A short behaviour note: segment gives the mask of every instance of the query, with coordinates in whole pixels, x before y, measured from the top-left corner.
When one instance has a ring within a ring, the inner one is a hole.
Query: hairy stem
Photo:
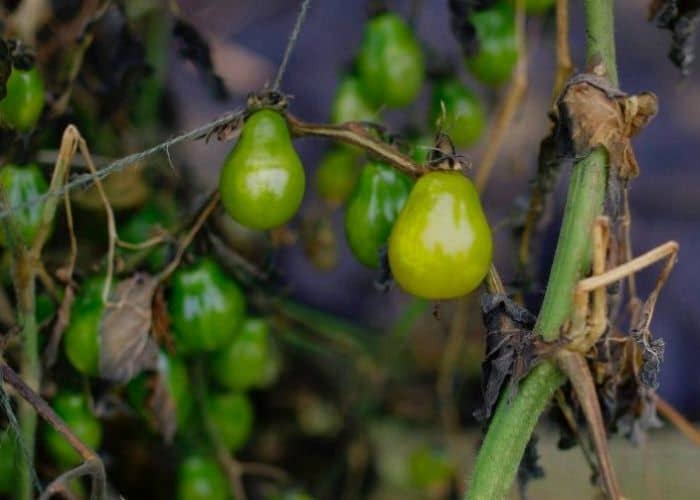
[[[590,236],[594,221],[602,213],[607,177],[607,154],[603,149],[597,149],[575,165],[571,177],[565,213],[544,301],[534,330],[547,340],[556,339],[570,314],[575,285],[590,266]],[[505,498],[517,473],[518,466],[538,418],[544,410],[556,388],[566,379],[551,363],[547,362],[534,369],[521,386],[518,395],[510,402],[505,398],[501,399],[478,456],[465,499],[483,499],[494,500]],[[589,65],[603,64],[612,84],[617,85],[617,74],[615,65],[613,31],[613,3],[609,0],[586,0],[587,50]]]

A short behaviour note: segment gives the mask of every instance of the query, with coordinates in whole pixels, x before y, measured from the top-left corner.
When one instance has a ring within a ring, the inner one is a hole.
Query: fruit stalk
[[[569,317],[574,288],[577,282],[588,270],[590,258],[590,236],[593,222],[602,213],[607,173],[607,153],[602,149],[597,149],[575,165],[571,177],[566,208],[545,298],[534,330],[546,340],[557,339],[564,323]],[[522,384],[516,397],[509,403],[507,395],[501,399],[477,458],[465,500],[505,498],[516,475],[521,458],[539,417],[549,402],[553,393],[566,379],[550,362],[545,362],[533,370]],[[589,67],[602,63],[613,86],[617,84],[613,31],[613,3],[609,0],[586,0],[587,56]]]

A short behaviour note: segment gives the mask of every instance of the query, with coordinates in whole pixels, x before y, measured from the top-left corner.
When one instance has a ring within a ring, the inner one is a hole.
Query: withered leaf
[[[145,273],[136,273],[131,277],[123,280],[117,284],[105,309],[100,326],[100,373],[103,378],[118,382],[127,382],[144,369],[156,369],[158,352],[156,344],[150,335],[152,320],[152,300],[159,281]]]
[[[650,389],[654,390],[659,387],[661,366],[664,360],[665,346],[664,340],[660,338],[656,339],[649,339],[650,335],[645,335],[637,332],[633,332],[632,339],[642,348],[642,361],[641,370],[639,374],[639,379],[641,383]]]
[[[629,179],[638,175],[639,167],[629,139],[637,134],[655,115],[658,107],[656,95],[647,92],[634,95],[628,95],[613,87],[603,78],[594,74],[578,74],[566,84],[557,104],[557,133],[567,135],[560,142],[570,143],[574,157],[581,157],[598,147],[604,147],[608,152],[611,165],[622,179]]]
[[[176,406],[172,393],[168,390],[164,374],[161,372],[156,372],[148,381],[150,392],[147,402],[147,405],[152,424],[160,433],[168,444],[171,442],[177,430]]]

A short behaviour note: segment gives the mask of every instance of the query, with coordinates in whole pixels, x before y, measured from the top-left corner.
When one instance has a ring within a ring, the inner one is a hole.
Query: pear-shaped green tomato
[[[332,207],[336,207],[344,203],[350,195],[356,182],[358,173],[357,162],[357,158],[355,154],[346,148],[337,148],[330,151],[323,157],[315,174],[316,187],[321,197]]]
[[[204,410],[208,419],[222,444],[233,453],[246,444],[251,434],[254,418],[253,407],[245,393],[231,393],[210,395],[206,401]]]
[[[43,80],[36,68],[26,69],[13,68],[7,83],[7,92],[5,98],[0,101],[0,121],[18,131],[25,132],[33,128],[36,124],[42,112],[44,105],[44,94],[45,90]]]
[[[366,94],[370,100],[377,104],[392,107],[400,107],[409,104],[418,96],[425,78],[425,62],[421,47],[410,27],[395,13],[387,12],[374,17],[367,22],[357,62],[359,76]]]
[[[269,364],[276,362],[269,340],[269,329],[265,321],[259,318],[251,318],[245,320],[231,343],[216,353],[212,359],[211,368],[214,379],[223,386],[230,389],[244,390],[264,386],[271,381],[269,377]]]
[[[370,267],[378,268],[380,250],[386,243],[392,228],[407,198],[413,183],[411,178],[381,162],[371,161],[363,167],[355,189],[348,204],[345,219],[345,232],[351,250],[360,262]]]
[[[265,109],[256,112],[249,117],[244,124],[240,138],[227,158],[221,171],[219,188],[223,205],[230,216],[239,223],[253,229],[271,229],[286,223],[297,211],[303,198],[305,186],[305,173],[299,157],[293,147],[290,134],[285,119],[275,111]]]
[[[482,82],[491,85],[500,85],[509,80],[518,58],[517,42],[515,35],[515,19],[512,6],[505,2],[501,2],[489,9],[473,13],[471,19],[476,31],[476,36],[479,46],[476,54],[467,58],[467,65],[471,72]]]
[[[215,459],[209,457],[197,455],[191,455],[184,460],[178,468],[177,477],[177,500],[230,500],[228,482],[225,475]]]
[[[245,305],[245,298],[237,283],[228,277],[220,267],[211,259],[204,259],[192,266],[180,269],[173,276],[169,302],[169,307],[176,346],[179,353],[188,353],[210,351],[220,348],[231,342],[244,317]]]
[[[389,264],[395,280],[407,292],[426,299],[449,299],[465,295],[476,288],[487,274],[492,258],[493,245],[491,231],[481,206],[477,192],[470,180],[458,172],[434,172],[425,175],[417,181],[392,231],[389,243]]]
[[[340,83],[337,90],[332,103],[331,114],[331,123],[338,124],[353,121],[368,122],[375,121],[377,117],[377,108],[369,101],[365,95],[363,87],[358,77],[353,75],[350,75],[343,78]]]
[[[434,87],[431,114],[431,120],[434,125],[439,124],[441,129],[449,135],[455,145],[462,147],[473,145],[481,137],[485,127],[485,115],[480,102],[473,93],[456,79],[447,79],[436,82]]]
[[[65,422],[82,442],[94,450],[99,447],[102,437],[102,427],[100,422],[92,413],[85,397],[82,393],[62,392],[57,395],[52,402],[53,409]],[[47,450],[60,466],[68,468],[74,466],[82,462],[82,458],[61,434],[51,426],[47,426],[45,433],[45,442]]]
[[[43,207],[43,203],[31,204],[48,191],[48,185],[36,163],[24,166],[8,165],[0,168],[0,187],[4,193],[5,202],[10,208],[30,204],[13,212],[15,216],[8,220],[13,230],[11,234],[20,239],[22,243],[28,246],[32,244],[40,226]],[[0,244],[8,246],[8,238],[5,224],[0,224]]]

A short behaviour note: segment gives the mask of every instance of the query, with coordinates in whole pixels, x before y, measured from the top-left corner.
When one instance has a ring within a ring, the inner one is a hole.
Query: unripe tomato
[[[427,161],[431,151],[434,146],[434,140],[433,136],[427,135],[423,135],[416,138],[411,141],[411,156],[414,161],[419,164],[425,164]]]
[[[358,77],[353,75],[348,75],[342,79],[337,89],[332,103],[331,112],[331,121],[335,124],[339,124],[352,121],[369,122],[375,121],[377,117],[377,109],[365,96],[364,89]]]
[[[432,172],[421,177],[416,183],[392,230],[389,242],[389,262],[392,273],[397,283],[408,292],[427,299],[447,299],[462,296],[476,288],[487,274],[491,261],[493,248],[491,232],[480,203],[478,194],[471,181],[458,172]]]
[[[189,267],[180,269],[173,275],[169,301],[169,308],[176,345],[178,352],[189,353],[215,350],[231,342],[244,317],[245,305],[245,298],[238,284],[227,276],[215,261],[207,258]]]
[[[418,96],[425,78],[425,67],[424,56],[420,45],[410,27],[397,14],[388,12],[374,17],[367,22],[357,61],[358,73],[366,94],[374,103],[394,107],[400,107],[409,104]]]
[[[267,324],[263,319],[251,318],[245,320],[231,343],[227,346],[216,352],[212,359],[211,368],[214,379],[223,386],[230,389],[244,390],[264,386],[269,382],[269,363],[275,363],[269,339],[269,329]]]
[[[102,427],[100,422],[92,413],[85,397],[82,393],[66,392],[61,392],[53,399],[52,404],[53,409],[65,422],[82,442],[93,450],[99,447],[102,437]],[[72,467],[82,462],[82,458],[61,434],[52,427],[46,426],[45,443],[48,451],[58,464],[64,467]]]
[[[19,472],[22,462],[18,452],[17,439],[10,430],[2,430],[0,433],[0,494],[8,494],[14,492],[16,485],[16,478]]]
[[[162,380],[174,406],[177,426],[178,429],[184,428],[188,421],[193,407],[193,400],[186,366],[183,360],[161,351],[158,358],[157,371]],[[145,414],[147,401],[150,396],[148,384],[149,374],[142,373],[127,384],[127,395],[131,404],[138,410]]]
[[[48,185],[36,163],[24,166],[8,165],[0,168],[0,187],[4,191],[5,203],[11,208],[33,202],[48,191]],[[29,246],[33,243],[41,223],[44,203],[38,203],[14,210],[12,219],[8,219],[8,223],[14,225],[13,235],[22,239],[21,243]],[[8,239],[4,222],[0,227],[0,244],[8,246]]]
[[[357,158],[355,154],[346,148],[338,148],[330,151],[323,157],[319,166],[316,172],[316,187],[320,195],[327,203],[333,207],[339,206],[347,200],[351,193],[356,182],[358,171],[356,163]]]
[[[228,483],[224,474],[217,463],[213,458],[197,455],[193,455],[186,458],[179,466],[177,476],[177,496],[178,500],[229,500],[230,496],[228,492]]]
[[[245,445],[251,435],[254,418],[253,407],[245,393],[226,393],[224,394],[214,394],[209,396],[205,404],[205,411],[208,419],[215,431],[217,437],[226,448],[233,452]]]
[[[449,135],[455,145],[462,147],[470,146],[479,140],[485,127],[486,118],[482,107],[477,97],[456,79],[446,79],[434,83],[431,116],[431,121],[434,125],[440,121],[440,128]]]
[[[148,240],[156,236],[159,229],[168,230],[176,224],[176,210],[173,204],[163,200],[158,202],[149,202],[128,220],[124,226],[119,228],[119,235],[122,240],[128,243],[137,244]],[[168,249],[166,244],[160,244],[148,249],[146,260],[148,267],[152,272],[164,267],[168,260]],[[130,251],[126,249],[119,249],[125,253]]]
[[[381,162],[370,161],[363,168],[348,205],[345,220],[345,230],[349,245],[357,259],[362,263],[370,267],[378,267],[380,249],[386,243],[392,227],[409,194],[413,182],[411,178]]]
[[[476,37],[479,45],[478,52],[466,60],[468,67],[475,76],[484,83],[491,85],[499,85],[505,83],[510,77],[518,58],[518,52],[515,31],[515,20],[512,5],[502,2],[489,9],[475,12],[470,17],[476,31]]]
[[[104,304],[102,300],[102,294],[105,280],[105,276],[98,276],[90,279],[83,285],[72,306],[70,322],[64,334],[64,348],[67,358],[76,370],[85,375],[92,376],[98,376],[100,351],[99,330],[100,324],[104,310]]]
[[[14,67],[7,82],[7,92],[5,98],[0,101],[0,121],[21,132],[26,132],[34,127],[41,115],[44,105],[44,94],[45,90],[43,80],[36,68],[26,70]]]
[[[227,158],[221,171],[219,187],[223,205],[230,216],[242,225],[255,229],[270,229],[282,225],[295,215],[303,198],[305,186],[305,173],[299,157],[294,149],[285,119],[275,111],[263,109],[249,116],[244,125],[239,140]]]

